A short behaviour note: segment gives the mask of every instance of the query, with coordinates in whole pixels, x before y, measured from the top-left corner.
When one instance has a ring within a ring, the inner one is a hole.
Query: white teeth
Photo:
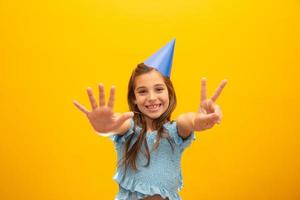
[[[150,109],[154,109],[160,106],[158,105],[160,104],[156,104],[156,105],[145,106]]]

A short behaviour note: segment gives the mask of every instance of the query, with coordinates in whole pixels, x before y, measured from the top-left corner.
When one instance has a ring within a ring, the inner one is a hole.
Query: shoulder
[[[164,125],[164,126],[170,135],[174,140],[174,141],[177,145],[181,147],[182,151],[183,150],[190,145],[193,140],[195,140],[195,136],[193,131],[190,131],[187,135],[186,137],[182,137],[180,134],[179,130],[179,126],[178,121],[174,121],[176,120],[169,122]]]
[[[192,131],[191,131],[187,129],[186,130],[183,128],[185,128],[183,124],[181,124],[181,121],[174,120],[164,124],[164,126],[171,135],[174,136],[178,137],[178,136],[183,139],[187,138],[188,137],[192,134]],[[185,133],[183,136],[182,132],[184,132]],[[186,131],[187,131],[186,134],[185,132]]]
[[[172,120],[173,121],[166,122],[163,126],[168,133],[172,135],[177,134],[178,134],[177,123],[176,121]]]

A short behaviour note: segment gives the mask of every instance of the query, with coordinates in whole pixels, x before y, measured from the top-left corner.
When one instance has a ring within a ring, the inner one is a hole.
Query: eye
[[[156,91],[161,92],[165,89],[163,88],[156,88]]]
[[[139,94],[143,94],[146,93],[146,90],[139,90],[138,92]]]

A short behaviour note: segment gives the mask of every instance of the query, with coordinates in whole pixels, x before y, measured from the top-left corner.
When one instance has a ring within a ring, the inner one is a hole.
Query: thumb
[[[132,112],[127,112],[125,113],[124,113],[117,119],[116,124],[119,126],[125,122],[127,120],[133,117],[134,115],[134,113]]]
[[[208,115],[204,116],[204,119],[208,121],[209,122],[216,123],[219,119],[219,118],[218,114],[214,113],[210,113],[212,114],[206,114]]]

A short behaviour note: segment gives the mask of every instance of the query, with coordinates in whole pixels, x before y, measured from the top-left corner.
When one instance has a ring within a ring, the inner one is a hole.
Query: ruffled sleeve
[[[179,134],[178,131],[177,124],[176,122],[172,122],[168,127],[170,133],[173,137],[175,142],[181,149],[181,151],[183,151],[188,147],[189,147],[194,140],[195,140],[195,135],[192,131],[188,137],[183,139]]]
[[[110,136],[109,136],[115,144],[121,144],[126,142],[129,137],[130,136],[134,133],[133,129],[134,127],[134,123],[133,119],[130,119],[130,127],[127,132],[121,135],[115,134],[114,134]]]
[[[178,135],[179,139],[180,141],[181,139],[180,143],[182,143],[182,145],[183,149],[184,149],[190,146],[193,140],[194,142],[195,138],[195,135],[193,131],[188,137],[183,139],[183,138]]]

